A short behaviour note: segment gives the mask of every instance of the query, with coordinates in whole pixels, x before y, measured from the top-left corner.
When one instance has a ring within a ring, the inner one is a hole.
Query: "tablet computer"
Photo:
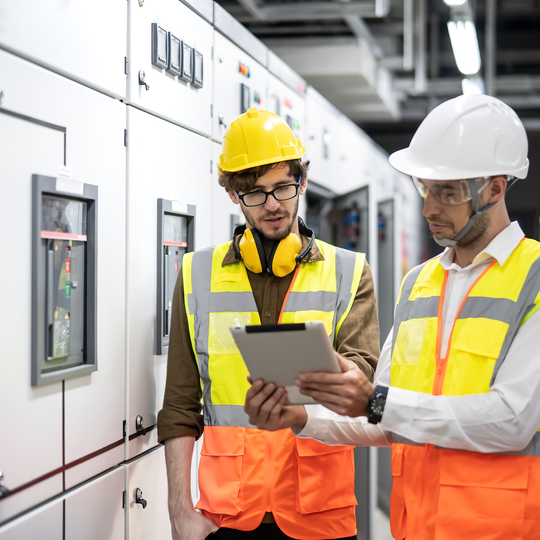
[[[316,403],[311,397],[302,395],[294,384],[295,380],[301,372],[341,372],[340,368],[324,325],[321,321],[314,321],[304,323],[230,326],[231,332],[253,381],[261,379],[266,383],[272,382],[279,386],[285,387],[287,391],[289,404],[311,404]]]

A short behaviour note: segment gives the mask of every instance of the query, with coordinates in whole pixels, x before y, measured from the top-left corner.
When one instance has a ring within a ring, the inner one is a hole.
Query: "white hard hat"
[[[522,179],[526,177],[530,165],[527,158],[528,142],[524,127],[516,113],[503,102],[491,96],[483,95],[464,95],[445,102],[432,110],[419,127],[412,139],[409,147],[393,153],[389,158],[390,164],[399,171],[408,175],[431,180],[453,180],[485,176],[506,175]]]

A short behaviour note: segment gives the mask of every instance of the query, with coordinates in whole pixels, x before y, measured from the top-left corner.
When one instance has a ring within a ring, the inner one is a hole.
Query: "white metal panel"
[[[86,484],[70,493],[65,498],[65,539],[88,540],[104,539],[111,540],[123,540],[125,536],[123,500],[123,494],[125,482],[125,468],[121,467],[93,481]]]
[[[306,147],[306,152],[305,159],[309,159],[311,163],[310,168],[309,177],[319,184],[330,189],[335,192],[339,191],[336,181],[336,167],[338,163],[337,154],[337,128],[336,120],[337,114],[333,114],[330,110],[324,107],[308,93],[306,97],[306,142],[304,143]]]
[[[62,521],[63,513],[62,499],[58,499],[33,511],[28,513],[0,528],[0,540],[31,540],[39,538],[41,540],[63,540],[63,525]]]
[[[250,89],[250,106],[266,110],[269,105],[267,97],[267,80],[268,72],[262,65],[222,35],[214,31],[214,82],[213,105],[213,121],[212,138],[221,144],[226,127],[241,114],[241,84],[247,85]],[[249,77],[240,72],[240,65],[246,66],[249,70]],[[260,102],[255,100],[256,96],[260,98]]]
[[[140,458],[125,466],[127,473],[127,480],[126,484],[127,500],[126,508],[127,514],[127,532],[126,537],[130,540],[147,540],[151,538],[166,540],[172,538],[168,510],[168,504],[167,499],[168,495],[164,448],[160,445],[156,450]],[[146,508],[136,502],[136,489],[142,490],[142,496],[147,502]]]
[[[211,132],[211,115],[212,83],[213,72],[212,67],[212,52],[213,30],[210,24],[178,0],[146,0],[143,4],[136,0],[129,0],[128,86],[127,95],[127,102],[161,117],[209,136]],[[151,26],[154,21],[163,28],[193,47],[203,55],[203,87],[199,89],[180,79],[175,75],[152,64],[152,37]],[[139,74],[140,70],[144,71],[149,89],[139,83]]]
[[[157,412],[161,409],[166,375],[166,356],[155,356],[154,338],[156,310],[157,199],[161,198],[196,205],[195,230],[195,247],[199,249],[211,245],[211,144],[209,140],[132,107],[128,107],[128,125],[127,272],[127,343],[128,387],[126,419],[128,435],[136,434],[135,419],[138,414],[143,417],[145,427],[155,425]],[[139,436],[130,441],[126,458],[130,458],[156,445],[156,429],[143,436]]]
[[[125,106],[120,102],[5,52],[0,52],[0,70],[11,75],[2,82],[5,109],[65,128],[66,135],[65,156],[75,180],[99,186],[98,221],[98,372],[65,382],[65,464],[69,463],[122,439],[122,424],[124,417],[124,289],[122,281],[125,265],[125,150],[123,143],[125,120]],[[28,335],[30,311],[30,182],[32,173],[55,176],[64,160],[64,133],[47,128],[55,137],[54,149],[39,141],[34,141],[27,127],[19,136],[2,130],[1,136],[9,137],[3,148],[10,148],[9,159],[1,161],[3,166],[11,166],[2,178],[14,178],[10,189],[21,190],[18,200],[26,202],[22,210],[11,203],[1,219],[8,218],[12,207],[15,213],[6,224],[7,231],[16,222],[28,249],[21,249],[20,239],[13,247],[20,263],[16,276],[7,274],[1,286],[11,287],[14,292],[6,292],[11,311],[4,312],[13,322],[7,322],[4,328],[14,325],[12,335],[20,334],[16,341],[16,348],[3,356],[24,359],[13,364],[22,372],[10,374],[8,393],[17,392],[22,403],[15,407],[16,398],[11,399],[8,409],[21,416],[14,420],[13,440],[17,442],[18,459],[26,482],[62,465],[62,384],[54,384],[38,389],[31,389],[29,376],[30,354]],[[33,396],[49,396],[54,403],[54,410],[49,410],[46,402],[32,404]],[[33,459],[28,463],[20,459],[21,449],[30,455],[39,451],[39,459]],[[107,469],[122,460],[122,452],[116,453]],[[15,268],[3,267],[2,272],[12,272]],[[1,347],[14,347],[3,340]],[[22,310],[20,317],[13,318],[18,309]],[[16,325],[17,318],[27,323]],[[24,139],[18,146],[16,136]],[[22,283],[15,289],[12,283]]]
[[[219,185],[218,181],[219,175],[216,164],[219,162],[219,156],[222,151],[221,145],[212,141],[212,177],[211,181],[212,199],[212,207],[210,215],[212,222],[212,244],[216,245],[231,240],[232,236],[232,223],[242,224],[245,220],[240,205],[235,205],[231,200],[224,188]]]
[[[305,130],[305,94],[301,94],[292,89],[272,74],[268,73],[268,97],[267,104],[268,110],[281,116],[291,127],[296,137],[300,139],[304,146],[306,145]]]
[[[63,162],[64,148],[64,132],[31,122],[31,118],[25,119],[13,117],[0,112],[0,146],[2,153],[0,164],[0,177],[2,181],[0,221],[4,254],[9,254],[0,266],[0,295],[4,308],[0,313],[0,325],[3,337],[0,341],[0,380],[4,382],[0,398],[0,421],[5,436],[0,448],[0,468],[3,472],[6,486],[13,490],[62,466],[62,385],[57,383],[44,387],[31,388],[31,342],[29,338],[31,326],[31,275],[32,173],[55,175]],[[0,51],[0,70],[5,76],[2,82],[4,97],[4,109],[33,117],[36,121],[49,120],[44,113],[40,115],[29,113],[20,97],[26,87],[31,87],[35,82],[34,76],[38,69],[8,53]],[[62,484],[56,479],[34,489],[28,497],[20,494],[0,503],[0,522],[25,508],[57,493]]]
[[[126,27],[127,7],[126,2],[111,2],[107,0],[97,0],[90,2],[83,0],[27,0],[23,2],[14,2],[10,0],[0,0],[0,46],[66,76],[117,97],[124,97],[125,90],[124,58],[126,54]]]

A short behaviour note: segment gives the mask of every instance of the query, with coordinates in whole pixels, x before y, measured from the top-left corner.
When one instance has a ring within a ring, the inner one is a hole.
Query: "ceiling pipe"
[[[267,17],[266,13],[259,7],[257,0],[237,0],[242,6],[245,10],[249,12],[255,20],[262,21],[266,21]]]
[[[403,69],[406,71],[411,71],[414,67],[414,0],[404,0],[403,9]]]
[[[496,30],[497,4],[496,0],[486,0],[485,29],[485,67],[484,74],[486,93],[493,96],[495,95],[496,57],[495,59],[496,49]]]
[[[344,18],[347,25],[356,38],[363,39],[367,43],[375,57],[378,59],[382,58],[383,54],[382,50],[376,41],[366,23],[359,16],[348,16]]]
[[[426,0],[417,0],[416,35],[416,51],[415,74],[415,86],[414,90],[416,94],[421,94],[426,92],[427,88],[426,36],[427,34],[426,23],[427,19],[426,14],[427,11]]]
[[[261,16],[265,16],[267,22],[291,21],[304,20],[322,20],[339,18],[343,19],[348,16],[358,16],[364,18],[378,18],[385,17],[390,11],[390,0],[365,0],[348,4],[321,2],[312,2],[269,4],[257,3],[253,0],[238,0],[243,7],[242,11],[247,10],[250,15],[247,17],[232,6],[228,10],[239,22],[251,22],[255,19],[259,21]],[[249,2],[249,8],[244,6],[244,2]]]

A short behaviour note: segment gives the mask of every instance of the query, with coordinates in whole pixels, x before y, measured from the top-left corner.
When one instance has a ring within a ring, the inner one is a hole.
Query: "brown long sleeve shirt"
[[[204,429],[201,398],[202,394],[198,369],[190,339],[187,317],[184,304],[184,288],[182,279],[178,279],[173,296],[172,319],[168,355],[167,376],[163,407],[158,416],[158,439],[160,443],[167,439],[181,436],[194,435],[199,439]],[[366,261],[358,289],[351,310],[339,330],[336,340],[336,350],[342,356],[357,363],[361,370],[372,380],[379,355],[379,329],[374,287],[370,268]],[[276,323],[293,277],[293,273],[281,278],[275,277],[266,272],[256,274],[247,270],[248,275],[262,324]],[[315,242],[303,263],[325,260]],[[232,244],[223,261],[222,266],[236,262]],[[308,239],[302,236],[303,246],[307,245]]]

